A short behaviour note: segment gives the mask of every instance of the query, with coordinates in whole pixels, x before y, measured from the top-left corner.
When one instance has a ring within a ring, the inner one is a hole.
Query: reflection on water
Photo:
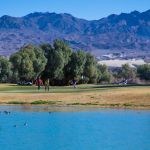
[[[29,149],[34,150],[149,150],[150,146],[150,111],[123,110],[101,109],[97,109],[81,107],[58,107],[36,106],[0,106],[0,150],[25,150]],[[10,111],[10,114],[4,113],[4,111]]]

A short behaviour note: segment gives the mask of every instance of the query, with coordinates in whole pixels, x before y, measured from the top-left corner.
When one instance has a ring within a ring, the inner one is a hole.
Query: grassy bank
[[[121,108],[142,109],[150,109],[150,86],[122,86],[124,87],[111,85],[110,86],[90,85],[83,85],[79,86],[75,89],[72,87],[52,87],[50,88],[50,92],[46,92],[45,93],[44,88],[39,91],[38,92],[37,87],[33,86],[29,87],[23,86],[18,86],[11,84],[0,84],[0,103],[3,104],[13,104],[18,105],[16,104],[29,105],[49,105],[70,106],[83,106],[109,108]]]

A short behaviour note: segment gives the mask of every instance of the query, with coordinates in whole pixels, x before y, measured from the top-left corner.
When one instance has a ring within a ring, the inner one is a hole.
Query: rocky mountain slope
[[[18,50],[19,48],[25,44],[31,43],[35,44],[39,44],[47,42],[52,43],[56,38],[60,38],[65,40],[75,49],[82,49],[94,52],[120,51],[129,53],[135,51],[136,53],[141,52],[150,53],[150,10],[141,13],[137,11],[134,11],[128,14],[124,13],[117,15],[113,14],[105,18],[98,20],[89,21],[87,20],[76,18],[69,14],[63,13],[65,14],[47,13],[39,13],[41,12],[32,13],[23,17],[19,17],[3,16],[0,19],[0,55],[9,55],[14,52]]]

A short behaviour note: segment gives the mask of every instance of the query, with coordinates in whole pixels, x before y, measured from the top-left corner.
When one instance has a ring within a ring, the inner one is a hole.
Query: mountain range
[[[66,13],[59,14],[46,12],[46,13],[37,12],[29,14],[25,16],[21,17],[13,17],[5,15],[0,18],[0,55],[8,56],[13,53],[19,50],[20,47],[26,44],[31,44],[52,43],[56,39],[62,39],[66,41],[70,44],[73,49],[83,49],[91,52],[96,54],[100,54],[103,52],[113,52],[118,51],[128,53],[135,51],[137,53],[150,53],[150,10],[146,10],[148,11],[142,12],[134,11],[130,13],[122,13],[119,15],[113,14],[107,17],[103,18],[99,20],[90,20],[80,19]]]

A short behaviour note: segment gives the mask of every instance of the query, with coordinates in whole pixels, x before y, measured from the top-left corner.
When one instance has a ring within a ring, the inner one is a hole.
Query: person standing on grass
[[[49,77],[46,81],[45,79],[45,91],[49,91],[49,84],[50,86]]]
[[[74,88],[76,88],[76,86],[77,82],[74,78],[72,82]]]
[[[43,83],[41,79],[40,78],[39,76],[36,81],[36,85],[38,86],[38,90],[40,90],[42,85],[43,85]]]

